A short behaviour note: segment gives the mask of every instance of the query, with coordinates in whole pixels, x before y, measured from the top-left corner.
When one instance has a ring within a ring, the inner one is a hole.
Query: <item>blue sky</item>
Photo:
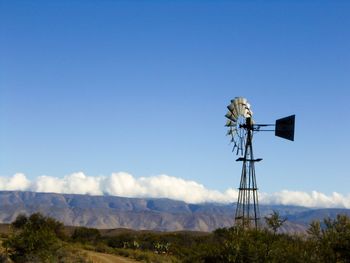
[[[349,155],[350,43],[350,3],[346,1],[88,1],[0,1],[0,176],[8,176],[22,171],[30,179],[43,175],[59,177],[79,171],[92,176],[107,175],[113,172],[125,171],[137,177],[165,174],[202,183],[208,188],[222,191],[230,187],[238,187],[241,168],[232,154],[224,125],[227,103],[236,96],[245,96],[251,104],[256,123],[273,123],[275,119],[296,113],[295,143],[274,137],[273,133],[261,133],[254,136],[254,155],[264,159],[256,168],[259,189],[267,193],[288,189],[292,190],[349,193],[349,169],[347,164]]]

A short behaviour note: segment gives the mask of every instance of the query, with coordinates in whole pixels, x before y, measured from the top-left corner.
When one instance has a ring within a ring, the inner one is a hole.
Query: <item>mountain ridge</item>
[[[103,229],[120,228],[126,228],[138,230],[177,231],[185,230],[198,231],[212,231],[218,228],[232,226],[235,208],[235,204],[221,204],[215,203],[189,204],[183,201],[172,200],[167,198],[132,198],[103,195],[99,196],[71,194],[43,193],[24,191],[0,191],[0,223],[11,223],[19,213],[30,214],[39,212],[52,217],[62,222],[66,225],[91,227]],[[260,205],[261,217],[271,214],[274,210],[279,212],[281,216],[286,217],[287,221],[283,227],[282,232],[302,232],[306,230],[309,223],[313,220],[321,220],[326,216],[334,218],[338,212],[350,215],[350,209],[314,209],[298,206],[268,205]]]

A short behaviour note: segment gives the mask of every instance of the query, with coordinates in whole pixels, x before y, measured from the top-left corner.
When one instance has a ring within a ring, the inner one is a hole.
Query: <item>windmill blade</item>
[[[242,115],[241,110],[241,108],[237,100],[235,100],[233,104],[234,104],[235,111],[237,115],[237,116]]]
[[[251,116],[251,114],[249,114],[250,110],[250,105],[246,99],[242,97],[235,97],[235,99],[231,100],[231,104],[228,107],[229,110],[235,115],[236,119],[237,119],[239,115],[246,117]]]
[[[235,122],[231,121],[232,120],[227,120],[225,126],[228,127],[232,127],[236,125]]]
[[[242,109],[240,110],[242,110],[242,114],[245,118],[250,117],[251,117],[251,112],[245,105],[241,105]]]
[[[234,117],[236,121],[238,117],[238,114],[235,108],[235,106],[232,102],[231,104],[227,106],[227,108]]]
[[[289,140],[294,141],[295,120],[295,115],[291,115],[291,116],[286,117],[276,120],[275,127],[275,136],[276,136]]]
[[[229,129],[226,134],[226,136],[231,135],[233,131],[231,130],[233,129]]]
[[[238,103],[238,105],[240,112],[241,115],[246,116],[247,108],[246,110],[246,105],[241,103]]]
[[[239,107],[240,112],[243,116],[245,112],[246,105],[248,102],[246,98],[241,97],[237,97],[236,100],[236,102]]]
[[[225,117],[234,122],[236,122],[237,118],[235,118],[235,116],[229,111],[228,111],[225,116]]]
[[[232,152],[236,151],[235,150],[235,148],[238,148],[236,142],[233,147]]]
[[[233,103],[232,103],[228,105],[227,108],[231,113],[235,110],[234,105]]]
[[[235,97],[234,100],[235,101],[239,103],[245,104],[248,103],[247,99],[243,97]],[[231,101],[232,103],[232,100]]]
[[[229,127],[231,128],[227,131],[226,135],[228,136],[229,135],[233,135],[237,132],[236,127]]]
[[[240,104],[241,112],[241,113],[245,118],[250,117],[250,112],[251,112],[249,108],[247,108],[245,104]]]

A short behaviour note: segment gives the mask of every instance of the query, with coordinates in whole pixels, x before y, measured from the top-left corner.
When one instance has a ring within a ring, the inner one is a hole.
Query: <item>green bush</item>
[[[67,237],[64,232],[63,224],[56,220],[48,217],[46,217],[39,213],[35,213],[28,217],[24,215],[19,215],[13,223],[11,224],[12,230],[7,240],[3,241],[3,245],[6,249],[11,259],[16,262],[60,262],[60,258],[66,258],[67,250],[63,242]],[[76,262],[84,262],[82,261],[76,260]],[[82,256],[80,260],[83,260]]]
[[[218,229],[208,234],[189,232],[174,233],[154,232],[124,232],[111,237],[103,237],[97,229],[81,227],[75,229],[70,241],[78,242],[73,245],[66,242],[68,240],[61,223],[51,218],[45,217],[40,214],[34,214],[29,217],[20,214],[11,225],[12,231],[3,243],[7,249],[12,260],[16,262],[85,262],[84,255],[81,254],[82,248],[131,258],[145,262],[160,263],[173,263],[182,262],[186,263],[213,262],[217,263],[242,262],[301,262],[315,263],[322,262],[334,262],[345,263],[350,262],[350,218],[339,214],[336,219],[326,219],[322,222],[314,222],[310,224],[307,235],[285,234],[279,233],[278,229],[284,223],[285,219],[281,218],[277,212],[266,218],[268,229],[244,229],[239,227],[225,228]],[[78,245],[80,249],[74,250]]]
[[[311,244],[312,248],[315,252],[314,258],[321,262],[350,262],[350,218],[344,215],[338,215],[336,219],[333,220],[328,218],[324,219],[323,224],[323,228],[321,227],[321,223],[317,221],[312,222],[308,231],[312,243]]]
[[[101,236],[100,232],[97,229],[84,227],[79,227],[75,229],[71,237],[72,240],[76,242],[79,242],[84,244],[87,243],[91,243],[95,244],[100,240]]]

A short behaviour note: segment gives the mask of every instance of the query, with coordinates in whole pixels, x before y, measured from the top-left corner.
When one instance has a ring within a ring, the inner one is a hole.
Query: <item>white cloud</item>
[[[262,203],[274,204],[293,205],[299,205],[307,207],[325,207],[329,208],[336,207],[341,207],[350,208],[350,193],[347,196],[334,192],[330,195],[326,195],[326,194],[315,191],[313,191],[310,193],[298,191],[282,190],[282,191],[270,194],[266,194],[264,193],[260,195],[260,200],[261,198]]]
[[[167,198],[184,201],[190,203],[217,202],[222,203],[237,202],[238,192],[235,188],[230,188],[223,192],[209,189],[197,182],[183,179],[166,175],[162,175],[137,178],[126,172],[113,173],[109,176],[88,176],[81,172],[64,176],[62,178],[47,176],[40,176],[31,181],[22,173],[18,173],[10,177],[0,177],[0,190],[13,190],[43,192],[100,195],[106,194],[115,196]],[[344,195],[334,192],[330,196],[313,190],[311,193],[298,191],[284,190],[270,194],[259,192],[260,203],[265,204],[299,205],[309,207],[341,207],[350,208],[350,195]]]
[[[20,173],[16,173],[16,174],[9,178],[5,177],[0,177],[0,190],[21,190],[21,191],[29,189],[29,188],[31,184],[24,174]]]
[[[46,176],[41,176],[36,179],[27,190],[30,190],[38,192],[51,192],[60,193],[81,194],[102,195],[103,193],[100,186],[100,181],[101,177],[97,177],[87,176],[81,172],[77,172],[79,173],[74,173],[70,175],[65,176],[61,178]]]

